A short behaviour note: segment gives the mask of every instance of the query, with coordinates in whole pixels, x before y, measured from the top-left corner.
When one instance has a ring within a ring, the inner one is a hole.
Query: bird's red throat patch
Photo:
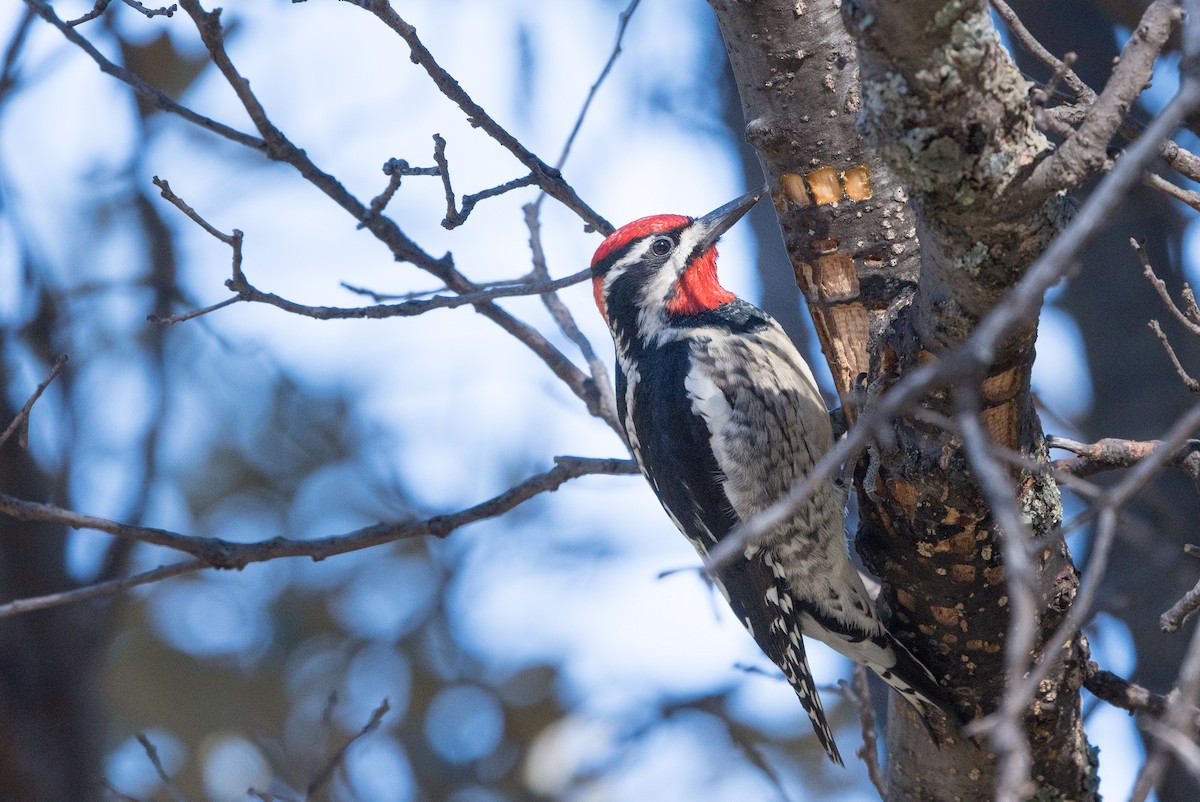
[[[734,300],[736,296],[721,286],[717,278],[716,263],[717,252],[714,246],[694,261],[677,280],[673,296],[667,301],[665,308],[669,316],[681,316],[692,315],[717,308]]]

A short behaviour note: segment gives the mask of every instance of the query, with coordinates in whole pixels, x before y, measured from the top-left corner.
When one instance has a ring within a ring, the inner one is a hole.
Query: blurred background
[[[337,800],[874,800],[862,764],[828,765],[792,692],[697,573],[697,558],[639,477],[587,477],[442,541],[410,541],[314,563],[294,559],[184,576],[106,600],[0,620],[0,799],[81,799],[98,774],[117,792],[141,800],[170,798],[136,734],[144,732],[188,800],[248,800],[247,788],[294,799],[387,699],[381,725],[349,748],[326,790]],[[391,295],[439,289],[435,278],[402,264],[334,204],[285,167],[143,105],[55,30],[10,2],[0,7],[0,42],[11,56],[0,82],[0,421],[9,421],[61,352],[71,363],[33,410],[28,453],[9,444],[0,456],[0,489],[127,522],[238,540],[314,536],[463,509],[551,466],[553,455],[626,456],[621,443],[522,346],[467,308],[381,321],[316,321],[245,303],[167,328],[146,321],[224,300],[230,251],[157,196],[155,174],[218,229],[245,231],[245,273],[257,287],[309,305],[367,304],[341,282]],[[460,196],[526,174],[437,91],[394,33],[350,3],[259,0],[225,8],[229,52],[279,128],[364,202],[382,191],[389,157],[432,166],[432,135],[440,132]],[[616,224],[655,212],[705,213],[762,179],[742,141],[740,109],[711,11],[701,0],[643,0],[563,172],[586,202]],[[1035,380],[1047,431],[1085,439],[1158,437],[1189,400],[1145,322],[1166,317],[1126,243],[1136,235],[1174,289],[1186,275],[1194,215],[1144,191],[1068,286],[1052,291],[1040,332]],[[557,158],[588,90],[611,53],[625,0],[397,0],[393,5],[475,100],[547,162]],[[1186,482],[1167,476],[1127,519],[1091,639],[1097,663],[1163,693],[1171,687],[1188,635],[1160,635],[1156,618],[1197,579],[1178,546],[1195,538],[1196,494]],[[186,14],[150,20],[119,3],[79,30],[107,55],[195,110],[245,131],[253,127],[205,53]],[[386,212],[430,254],[453,253],[458,268],[478,283],[520,277],[531,269],[521,205],[538,197],[528,188],[480,203],[464,227],[446,232],[440,179],[407,177]],[[165,550],[0,518],[0,602],[175,561]],[[721,241],[723,282],[776,314],[800,344],[813,342],[768,206]],[[1078,71],[1098,88],[1139,12],[1138,2],[1014,4],[1053,53],[1079,52]],[[1100,751],[1102,793],[1123,798],[1144,752],[1131,718],[1089,698],[1089,735]],[[551,201],[542,206],[542,232],[552,276],[583,269],[601,238]],[[608,363],[612,348],[585,284],[561,294]],[[833,688],[823,695],[844,752],[859,745],[857,708]],[[580,362],[537,298],[501,302]],[[845,660],[813,642],[809,655],[819,682],[831,686],[851,672]],[[1141,119],[1171,96],[1174,64],[1165,58]],[[1196,799],[1181,775],[1158,799]],[[1198,344],[1172,336],[1185,364],[1197,365]],[[80,17],[91,4],[58,2],[60,18]],[[1087,556],[1087,530],[1071,537],[1077,565]]]

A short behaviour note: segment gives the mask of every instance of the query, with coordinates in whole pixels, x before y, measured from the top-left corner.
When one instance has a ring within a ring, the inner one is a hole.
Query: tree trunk
[[[835,3],[797,3],[790,0],[712,0],[737,79],[751,143],[756,147],[774,195],[784,238],[850,421],[890,381],[964,341],[1059,231],[1067,210],[1054,191],[1027,190],[1022,180],[1049,145],[1034,125],[1025,82],[999,44],[983,3],[842,3],[846,26]],[[860,516],[858,550],[883,583],[882,597],[893,614],[889,625],[954,693],[964,719],[995,712],[1005,689],[1005,649],[1010,613],[1001,535],[959,438],[931,421],[929,413],[950,417],[955,396],[945,387],[926,396],[921,410],[890,421],[891,442],[878,448],[878,470],[858,466]],[[893,700],[887,733],[889,800],[991,800],[997,781],[995,758],[957,734],[937,748],[908,707]],[[1094,761],[1082,731],[1079,690],[1087,651],[1083,638],[1074,638],[1064,659],[1041,686],[1024,723],[1033,754],[1032,779],[1045,792],[1076,800],[1095,798]],[[999,350],[978,386],[981,422],[993,442],[1042,463],[1047,457],[1029,386],[1037,325],[1033,321]],[[1051,536],[1062,520],[1058,491],[1051,480],[1031,471],[1010,471],[1016,501],[1033,538],[1050,538],[1033,554],[1036,603],[1033,644],[1044,643],[1070,607],[1078,581],[1067,548]]]
[[[102,724],[97,684],[99,673],[96,663],[106,629],[98,620],[96,604],[64,606],[0,619],[0,801],[57,802],[97,798],[101,768]],[[64,590],[72,585],[65,566],[66,536],[61,525],[24,522],[0,515],[0,603]],[[48,495],[39,470],[14,436],[0,448],[0,491],[30,500],[45,500]],[[0,421],[11,421],[16,411],[0,401]]]

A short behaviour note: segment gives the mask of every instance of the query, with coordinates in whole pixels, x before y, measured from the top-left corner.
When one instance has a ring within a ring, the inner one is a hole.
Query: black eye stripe
[[[602,276],[608,273],[615,264],[627,255],[636,241],[624,245],[607,255],[601,260],[592,265],[592,273],[594,277]]]

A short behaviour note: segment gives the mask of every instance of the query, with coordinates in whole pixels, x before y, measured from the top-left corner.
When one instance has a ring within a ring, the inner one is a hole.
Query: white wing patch
[[[733,410],[726,396],[710,377],[697,363],[693,362],[693,366],[686,377],[684,384],[690,398],[692,411],[704,419],[708,427],[713,441],[719,440],[732,415]],[[714,446],[713,453],[721,453]]]

